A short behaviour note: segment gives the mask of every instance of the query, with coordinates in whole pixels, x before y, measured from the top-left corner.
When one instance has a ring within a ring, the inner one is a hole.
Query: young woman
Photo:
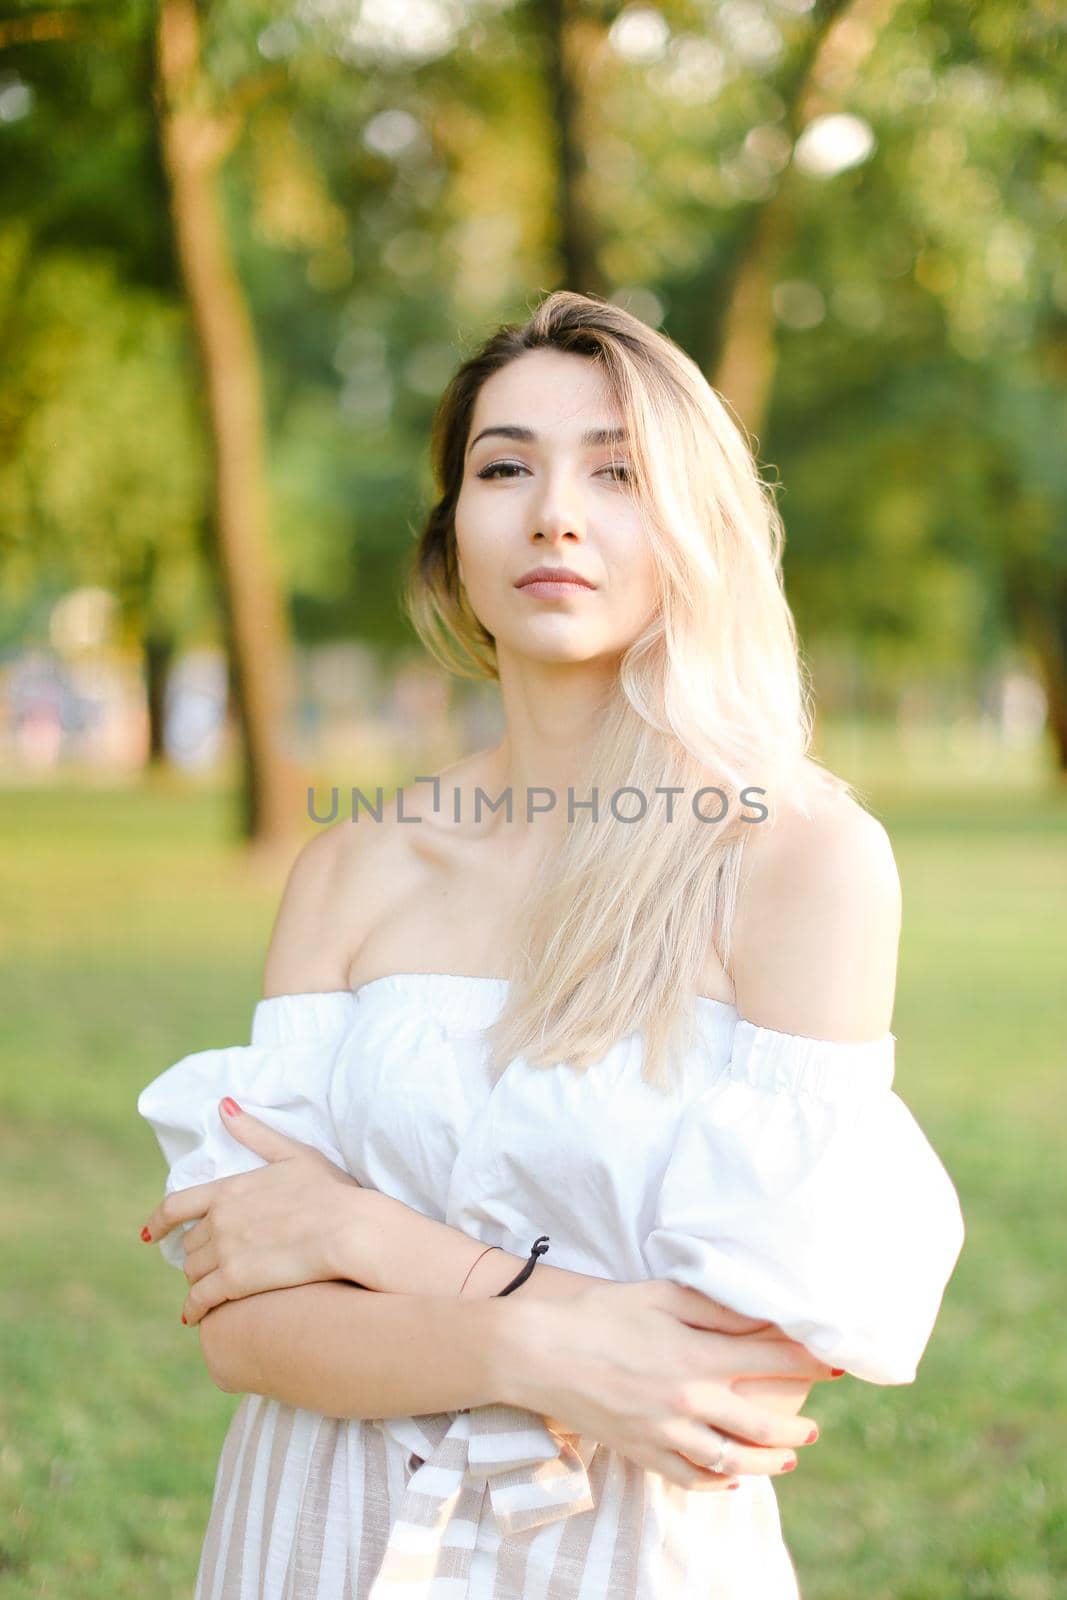
[[[407,602],[426,648],[453,671],[498,680],[507,727],[499,744],[400,791],[396,804],[326,829],[302,850],[283,897],[249,1044],[186,1056],[146,1087],[137,1101],[170,1163],[166,1196],[141,1233],[187,1274],[186,1309],[216,1384],[242,1397],[221,1451],[196,1600],[392,1600],[399,1596],[493,1600],[797,1600],[797,1578],[782,1539],[773,1482],[818,1435],[802,1408],[814,1383],[841,1373],[881,1385],[912,1382],[964,1239],[952,1180],[892,1085],[900,885],[885,829],[810,754],[810,703],[781,579],[782,526],[741,434],[694,364],[665,337],[599,299],[558,291],[522,327],[504,326],[453,377],[434,424],[438,497],[418,546]]]

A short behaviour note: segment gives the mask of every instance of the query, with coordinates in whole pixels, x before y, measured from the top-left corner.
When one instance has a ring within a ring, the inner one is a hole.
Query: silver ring
[[[719,1454],[711,1464],[706,1469],[717,1474],[726,1471],[723,1465],[728,1446],[728,1440],[721,1434],[709,1427],[708,1431],[714,1434],[719,1439],[720,1445]]]

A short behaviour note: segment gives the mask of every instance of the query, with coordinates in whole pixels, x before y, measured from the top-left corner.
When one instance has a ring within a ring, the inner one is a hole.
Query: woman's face
[[[587,442],[582,435],[622,428],[601,370],[590,358],[539,348],[512,361],[484,383],[476,399],[455,522],[459,571],[471,608],[501,650],[557,664],[620,656],[647,623],[656,604],[656,575],[642,516],[624,492],[629,456],[623,438]],[[525,573],[539,566],[570,569],[593,586],[519,587]]]

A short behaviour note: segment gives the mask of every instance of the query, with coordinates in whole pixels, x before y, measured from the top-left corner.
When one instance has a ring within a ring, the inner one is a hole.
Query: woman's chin
[[[569,638],[560,630],[553,636],[527,634],[509,641],[501,637],[497,638],[497,657],[499,661],[506,656],[516,663],[528,662],[543,666],[584,666],[618,662],[626,647],[599,640],[593,642],[587,635],[580,637],[576,634]]]

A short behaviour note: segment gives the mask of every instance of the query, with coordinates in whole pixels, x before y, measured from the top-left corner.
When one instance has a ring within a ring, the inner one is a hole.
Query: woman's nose
[[[541,481],[541,490],[532,507],[532,527],[547,537],[558,538],[568,534],[574,537],[585,537],[585,511],[580,490],[572,471],[548,472]]]

